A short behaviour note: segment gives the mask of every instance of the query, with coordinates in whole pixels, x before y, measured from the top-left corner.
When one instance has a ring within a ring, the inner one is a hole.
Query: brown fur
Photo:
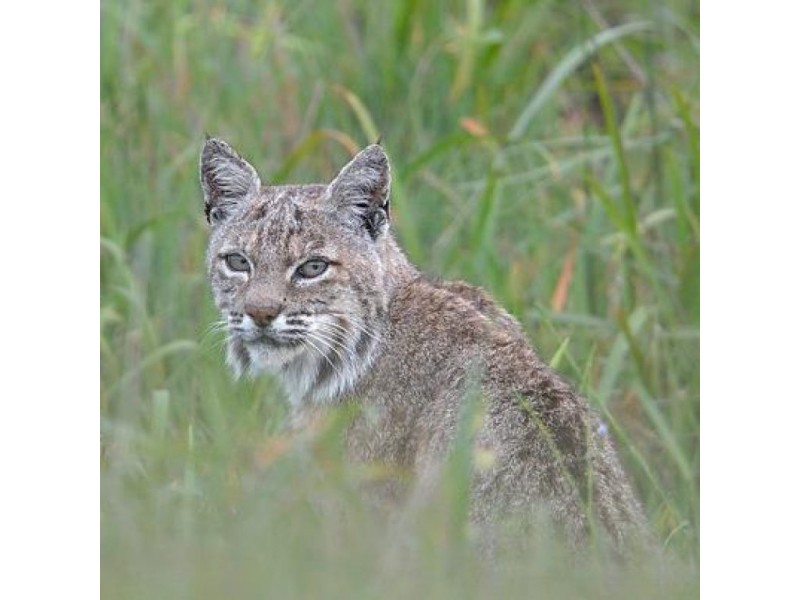
[[[596,520],[603,536],[623,555],[647,539],[645,520],[603,425],[584,400],[537,356],[517,322],[482,290],[464,283],[429,280],[409,263],[394,240],[388,224],[389,163],[381,147],[371,146],[360,153],[329,185],[262,187],[254,170],[223,141],[208,140],[201,161],[201,177],[212,228],[208,259],[210,279],[217,303],[230,328],[229,361],[237,372],[270,371],[283,378],[298,424],[330,406],[350,402],[360,409],[348,432],[347,450],[354,461],[385,464],[414,475],[409,486],[393,481],[388,494],[419,503],[432,491],[457,434],[466,399],[475,394],[483,417],[472,441],[476,457],[471,486],[470,519],[486,532],[505,519],[527,519],[545,513],[577,548],[585,544]],[[324,260],[326,270],[318,277],[307,279],[297,274],[307,261]],[[249,260],[247,271],[232,270],[226,257],[232,252]]]

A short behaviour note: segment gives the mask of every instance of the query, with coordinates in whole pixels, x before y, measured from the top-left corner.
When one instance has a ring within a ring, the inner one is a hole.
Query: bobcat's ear
[[[200,161],[200,178],[204,196],[206,218],[211,225],[224,220],[239,203],[252,199],[259,192],[261,185],[259,177],[255,169],[224,141],[214,138],[207,138],[202,151]]]
[[[388,228],[389,210],[390,168],[386,154],[379,145],[373,144],[358,153],[339,173],[329,186],[329,195],[337,210],[346,217],[349,222],[356,226],[365,228],[374,240]]]

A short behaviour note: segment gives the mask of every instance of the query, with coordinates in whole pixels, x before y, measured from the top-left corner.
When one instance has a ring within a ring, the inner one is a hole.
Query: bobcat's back
[[[493,523],[500,515],[523,517],[534,508],[543,506],[564,529],[573,545],[580,545],[589,535],[592,517],[604,526],[616,547],[622,550],[644,535],[644,518],[612,447],[604,426],[583,400],[539,358],[526,341],[518,324],[481,290],[462,283],[431,282],[420,276],[398,292],[389,308],[389,326],[382,354],[356,391],[357,400],[373,408],[368,421],[354,428],[350,445],[361,460],[388,462],[409,468],[420,480],[441,465],[456,434],[463,403],[477,383],[483,414],[482,425],[475,437],[476,452],[484,458],[473,476],[471,514],[475,523]]]

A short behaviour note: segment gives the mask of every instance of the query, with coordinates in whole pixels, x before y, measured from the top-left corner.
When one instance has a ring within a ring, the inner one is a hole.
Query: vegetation
[[[698,593],[699,487],[699,6],[691,1],[604,0],[561,3],[545,0],[262,2],[104,0],[101,11],[101,518],[102,592],[106,598],[391,597],[695,597]],[[577,564],[545,540],[494,569],[480,568],[463,521],[464,483],[457,460],[445,495],[416,524],[409,542],[415,549],[412,575],[387,568],[388,529],[362,504],[356,488],[372,474],[355,471],[342,461],[337,441],[345,415],[335,415],[319,438],[299,441],[281,433],[286,413],[280,389],[269,379],[235,382],[224,366],[224,334],[219,331],[203,271],[206,234],[196,170],[204,132],[229,139],[271,183],[328,181],[355,150],[381,137],[393,163],[393,226],[411,259],[424,270],[482,285],[519,319],[537,348],[604,414],[660,541],[672,559],[669,568],[619,571],[598,552]]]

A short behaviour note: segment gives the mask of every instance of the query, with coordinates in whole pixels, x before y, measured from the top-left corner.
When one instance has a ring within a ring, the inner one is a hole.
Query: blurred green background
[[[101,8],[101,520],[102,594],[109,598],[375,597],[478,597],[495,594],[547,597],[696,597],[699,535],[699,7],[696,2],[643,0],[551,1],[172,1],[103,0]],[[393,228],[411,259],[426,271],[484,286],[519,319],[537,349],[605,415],[658,538],[676,562],[670,574],[637,573],[613,578],[602,562],[576,570],[547,544],[502,574],[484,571],[450,517],[464,490],[455,489],[412,534],[417,556],[410,579],[382,569],[387,532],[359,503],[357,474],[339,459],[336,423],[323,438],[304,445],[281,434],[285,410],[279,388],[270,380],[234,382],[224,366],[224,335],[211,326],[217,319],[204,276],[205,227],[196,164],[205,132],[228,140],[258,169],[265,183],[328,181],[356,150],[381,136],[393,166]]]

